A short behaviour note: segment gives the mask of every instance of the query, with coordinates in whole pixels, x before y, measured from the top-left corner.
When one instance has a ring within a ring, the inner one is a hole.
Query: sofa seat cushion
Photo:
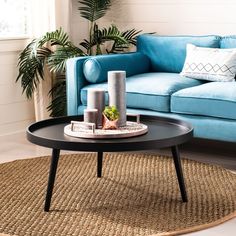
[[[171,100],[171,112],[177,113],[206,116],[222,118],[231,119],[236,119],[236,82],[211,82],[198,86],[184,89],[177,92],[172,95]]]
[[[133,108],[148,109],[156,111],[169,112],[170,110],[170,96],[175,92],[181,89],[199,85],[203,83],[202,81],[183,77],[178,74],[174,73],[145,73],[127,77],[126,81],[126,85],[127,107]],[[102,83],[98,84],[91,84],[83,88],[81,92],[81,101],[83,105],[87,105],[87,89],[92,88],[104,88],[107,92],[107,83]]]

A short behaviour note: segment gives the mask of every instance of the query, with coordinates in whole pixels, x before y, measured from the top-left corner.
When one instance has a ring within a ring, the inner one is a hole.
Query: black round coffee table
[[[37,122],[31,125],[27,129],[27,139],[31,142],[38,145],[50,148],[52,148],[52,156],[49,174],[48,184],[44,209],[45,211],[49,211],[53,189],[54,185],[58,162],[60,154],[60,150],[67,150],[80,151],[97,152],[97,177],[102,177],[102,170],[103,152],[139,151],[140,150],[152,150],[166,147],[170,147],[171,149],[176,171],[182,198],[183,202],[187,202],[187,197],[179,153],[178,149],[178,145],[189,141],[193,136],[193,127],[187,122],[175,119],[151,116],[141,115],[141,123],[142,123],[148,126],[148,131],[146,134],[139,136],[130,138],[108,139],[88,139],[71,137],[64,134],[64,127],[69,124],[72,120],[77,121],[82,121],[84,116],[72,116],[50,119]]]

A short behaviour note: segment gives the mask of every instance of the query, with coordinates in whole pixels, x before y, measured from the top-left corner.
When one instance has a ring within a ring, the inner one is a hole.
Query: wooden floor
[[[196,140],[196,139],[191,142],[180,147],[181,157],[187,158],[198,161],[218,165],[236,172],[236,144],[230,143],[217,142],[202,140]],[[51,150],[46,148],[36,146],[30,143],[26,140],[25,133],[19,133],[19,134],[4,136],[0,136],[0,163],[2,163],[18,159],[22,159],[39,156],[51,154]],[[236,218],[215,227],[186,235],[197,236],[221,236],[223,235],[228,236],[235,235],[236,225]],[[155,150],[155,153],[160,154],[167,155],[171,155],[170,150],[168,149],[161,150]],[[150,151],[154,153],[154,150]]]
[[[235,143],[231,143],[215,141],[206,140],[198,139],[192,139],[194,140],[190,142],[180,146],[181,154],[182,157],[185,157],[194,160],[211,164],[215,164],[231,170],[236,171],[236,145]],[[168,150],[160,150],[160,152],[168,152]]]

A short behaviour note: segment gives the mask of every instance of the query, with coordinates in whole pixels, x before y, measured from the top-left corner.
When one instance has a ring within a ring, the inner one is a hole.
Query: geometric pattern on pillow
[[[191,44],[187,44],[187,49],[186,58],[183,69],[181,73],[182,77],[183,76],[189,77],[197,79],[213,81],[233,81],[235,77],[236,71],[236,49],[227,49],[209,48],[197,47]]]
[[[214,71],[216,73],[221,73],[222,75],[226,73],[228,73],[232,75],[234,75],[235,72],[234,67],[236,66],[228,67],[228,66],[224,64],[225,65],[219,65],[217,64],[213,65],[209,63],[208,63],[205,65],[202,63],[199,64],[193,63],[192,64],[186,63],[186,68],[184,69],[189,70],[196,71],[196,70],[200,71],[204,73],[205,71],[206,73],[209,72]]]

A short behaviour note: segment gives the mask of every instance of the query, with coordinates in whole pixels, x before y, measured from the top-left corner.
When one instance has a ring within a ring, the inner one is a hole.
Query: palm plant
[[[58,116],[62,115],[66,113],[65,90],[65,65],[66,59],[77,56],[81,56],[85,55],[82,50],[74,45],[69,39],[68,35],[61,29],[55,31],[46,33],[45,35],[38,39],[35,39],[30,43],[27,46],[20,54],[18,64],[19,68],[19,72],[16,81],[21,80],[21,85],[23,89],[23,93],[25,92],[26,96],[28,99],[32,98],[33,94],[41,80],[45,80],[44,75],[45,66],[48,66],[50,70],[55,76],[56,80],[52,82],[55,83],[54,84],[50,92],[52,99],[51,104],[47,107],[51,112],[50,116]]]
[[[81,16],[90,22],[89,38],[83,40],[77,48],[69,39],[69,37],[61,28],[55,31],[46,33],[45,35],[37,39],[32,40],[21,53],[18,60],[19,72],[16,82],[20,80],[23,91],[28,99],[32,98],[33,94],[41,80],[44,80],[44,71],[45,67],[48,67],[54,78],[52,88],[49,93],[52,98],[52,100],[47,109],[51,112],[50,116],[60,116],[66,114],[66,92],[65,69],[66,60],[73,57],[89,55],[96,55],[104,53],[118,53],[126,51],[130,45],[136,45],[136,36],[141,32],[134,29],[123,31],[121,31],[113,24],[107,28],[98,28],[97,20],[104,16],[111,6],[111,0],[81,0],[79,10]],[[106,42],[110,42],[110,47],[103,50],[103,47],[106,47]]]

